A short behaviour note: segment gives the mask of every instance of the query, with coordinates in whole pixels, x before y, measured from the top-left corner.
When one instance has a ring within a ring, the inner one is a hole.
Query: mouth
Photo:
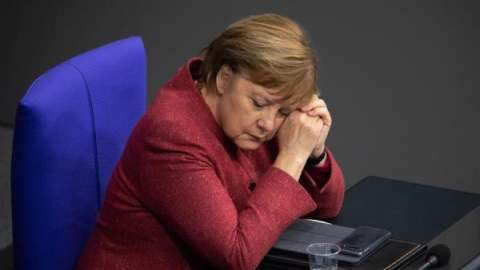
[[[260,142],[265,141],[265,136],[259,136],[251,135],[250,133],[250,135],[253,139],[254,141],[258,141]]]

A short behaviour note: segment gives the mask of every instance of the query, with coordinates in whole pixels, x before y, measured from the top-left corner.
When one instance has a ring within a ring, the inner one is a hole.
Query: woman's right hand
[[[309,116],[307,113],[296,110],[288,115],[279,129],[276,134],[279,147],[279,153],[273,165],[287,172],[298,181],[304,166],[308,158],[316,145],[321,133],[323,126],[323,122],[321,118],[317,116]]]

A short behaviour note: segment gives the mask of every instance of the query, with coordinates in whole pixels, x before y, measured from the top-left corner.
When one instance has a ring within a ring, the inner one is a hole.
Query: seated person
[[[299,217],[320,218],[331,218],[338,214],[343,201],[345,181],[332,153],[324,146],[332,121],[325,102],[319,98],[316,83],[317,74],[315,53],[301,27],[290,19],[274,14],[265,14],[248,17],[232,24],[203,51],[203,56],[190,59],[158,93],[147,111],[133,130],[107,188],[104,202],[93,232],[77,265],[78,269],[255,269],[286,227]]]

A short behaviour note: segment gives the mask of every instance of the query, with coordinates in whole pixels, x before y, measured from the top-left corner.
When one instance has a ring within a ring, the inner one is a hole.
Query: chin
[[[241,149],[244,150],[248,151],[255,150],[263,143],[261,142],[260,142],[249,140],[243,140],[241,141],[235,141],[236,146]]]

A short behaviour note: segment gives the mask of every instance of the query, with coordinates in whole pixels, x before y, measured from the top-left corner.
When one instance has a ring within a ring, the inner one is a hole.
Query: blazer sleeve
[[[141,162],[135,164],[142,173],[137,184],[137,195],[153,214],[173,231],[176,235],[207,260],[220,269],[255,269],[284,229],[297,218],[314,210],[316,205],[307,191],[287,173],[274,167],[269,168],[263,175],[256,188],[249,198],[244,209],[237,210],[232,200],[217,174],[215,160],[207,146],[197,143],[200,139],[195,137],[194,132],[179,132],[178,123],[162,123],[162,129],[150,128],[145,133],[144,142],[137,145],[139,149],[132,149],[140,158]]]
[[[329,168],[321,168],[314,166],[307,166],[304,170],[301,177],[300,182],[311,195],[317,206],[315,210],[304,217],[319,219],[328,219],[337,216],[341,209],[343,202],[345,190],[344,176],[338,164],[330,150],[326,147],[328,158]]]

